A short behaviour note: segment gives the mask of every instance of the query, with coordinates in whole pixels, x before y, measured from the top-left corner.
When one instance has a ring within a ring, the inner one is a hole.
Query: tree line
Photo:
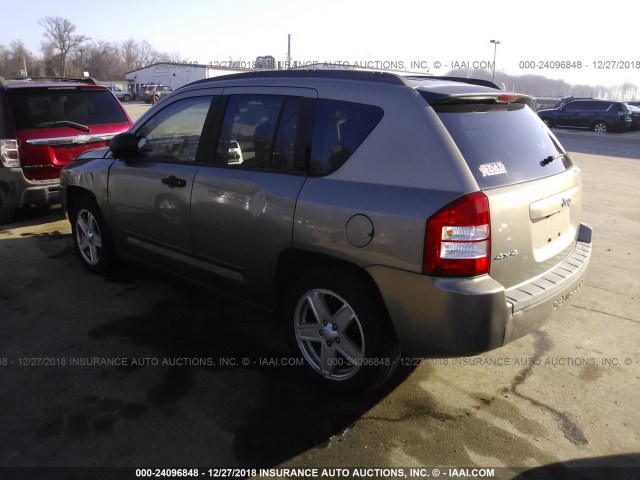
[[[43,29],[43,39],[41,43],[41,55],[35,54],[27,49],[22,40],[13,40],[8,46],[0,45],[0,76],[7,77],[37,76],[82,77],[84,72],[88,72],[91,77],[104,81],[122,80],[127,72],[159,62],[184,62],[188,60],[178,53],[159,52],[146,40],[139,41],[131,39],[120,42],[111,42],[93,39],[85,35],[76,34],[76,26],[67,19],[60,17],[44,17],[37,22]]]
[[[85,71],[91,76],[102,81],[122,80],[127,72],[159,62],[184,62],[189,60],[178,53],[159,52],[146,40],[138,41],[131,39],[120,42],[110,42],[93,39],[85,35],[76,34],[76,26],[67,19],[60,17],[44,17],[37,22],[43,29],[43,39],[41,43],[41,56],[35,55],[27,49],[21,40],[14,40],[8,46],[0,45],[0,76],[7,77],[36,76],[81,77]],[[640,87],[628,82],[612,87],[585,85],[574,85],[561,80],[550,79],[540,75],[515,76],[496,71],[496,83],[504,84],[506,89],[538,97],[555,97],[560,98],[569,96],[629,100],[640,98]],[[492,72],[485,70],[471,70],[462,69],[450,71],[447,75],[491,79]]]
[[[495,71],[495,83],[504,85],[506,90],[513,91],[537,97],[545,97],[562,98],[571,96],[575,97],[596,98],[624,100],[634,100],[640,98],[640,88],[636,85],[629,82],[609,87],[598,85],[570,84],[563,80],[550,79],[540,75],[510,75],[503,72]],[[462,77],[470,77],[488,80],[492,79],[492,72],[480,69],[474,70],[459,69],[451,71],[446,75]]]

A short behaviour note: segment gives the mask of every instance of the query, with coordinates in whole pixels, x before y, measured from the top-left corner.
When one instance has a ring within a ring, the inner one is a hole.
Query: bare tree
[[[138,68],[139,47],[137,43],[134,39],[129,39],[122,42],[120,50],[121,54],[121,59],[124,65],[125,72],[127,71],[131,71]]]
[[[179,52],[172,52],[163,54],[161,55],[164,57],[163,61],[167,61],[171,63],[184,63],[189,61],[189,58],[184,56]]]
[[[38,22],[45,30],[44,37],[49,40],[55,49],[59,50],[60,54],[60,59],[61,75],[66,76],[66,69],[67,59],[69,52],[85,41],[89,40],[89,37],[82,35],[75,35],[72,33],[76,30],[76,26],[67,19],[60,17],[45,17]]]
[[[140,68],[157,63],[164,60],[166,54],[162,54],[155,50],[151,44],[145,40],[138,43],[138,58],[136,64],[136,68]]]

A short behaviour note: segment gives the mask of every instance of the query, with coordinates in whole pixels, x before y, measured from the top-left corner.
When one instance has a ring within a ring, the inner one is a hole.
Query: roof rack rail
[[[259,78],[263,79],[276,78],[323,78],[366,81],[398,85],[406,85],[404,78],[397,75],[385,72],[375,71],[341,70],[313,69],[306,70],[272,70],[248,72],[218,76],[193,82],[188,85],[204,84],[232,79],[250,79]]]
[[[493,82],[486,80],[474,78],[459,77],[451,76],[412,75],[405,78],[411,79],[420,79],[439,80],[452,81],[470,84],[474,85],[483,86],[500,90],[499,86]]]
[[[5,84],[11,81],[17,82],[18,81],[28,82],[31,81],[45,81],[74,82],[85,83],[91,85],[97,85],[96,80],[90,77],[77,78],[67,77],[40,76],[39,76],[30,76],[26,77],[16,77],[2,78],[3,84]]]

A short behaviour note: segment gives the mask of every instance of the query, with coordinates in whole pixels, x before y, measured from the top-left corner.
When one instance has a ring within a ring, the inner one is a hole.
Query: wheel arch
[[[380,306],[388,314],[385,302],[377,284],[369,273],[362,267],[351,262],[315,252],[293,248],[281,252],[277,262],[275,276],[275,297],[277,310],[281,311],[286,293],[296,279],[300,277],[306,271],[317,268],[340,271],[355,276],[367,286]]]
[[[69,185],[66,189],[64,201],[68,212],[72,212],[75,205],[80,197],[87,195],[92,196],[95,200],[95,196],[92,191],[82,187],[78,187],[74,185]]]

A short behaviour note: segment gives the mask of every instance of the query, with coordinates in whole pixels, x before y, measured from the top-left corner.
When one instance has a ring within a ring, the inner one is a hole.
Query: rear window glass
[[[105,124],[114,124],[129,123],[119,103],[108,90],[70,89],[59,90],[31,89],[17,89],[9,92],[9,98],[17,130],[45,128],[52,128],[52,122],[68,121],[87,126]]]
[[[370,105],[326,99],[319,99],[317,105],[311,152],[310,173],[314,175],[326,175],[338,169],[353,153],[371,132],[383,117],[383,109]]]
[[[566,156],[537,115],[527,106],[519,103],[505,104],[452,104],[433,107],[449,132],[465,159],[480,188],[485,189],[538,179],[565,171],[573,165],[570,158]]]

